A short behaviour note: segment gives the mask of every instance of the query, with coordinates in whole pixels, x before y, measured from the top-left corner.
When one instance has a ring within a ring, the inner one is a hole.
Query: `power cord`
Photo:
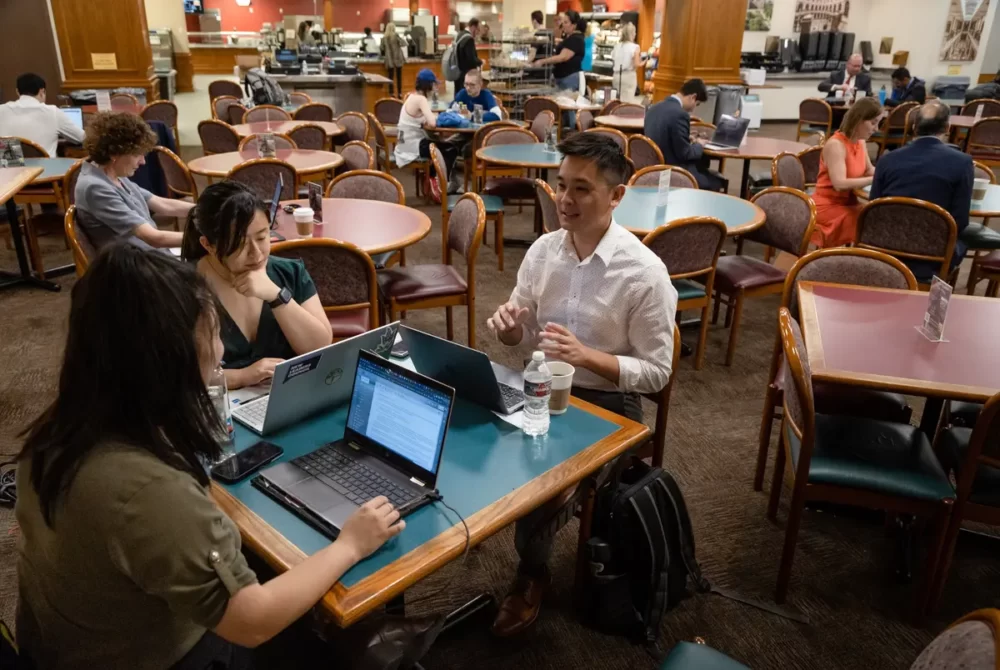
[[[429,496],[432,501],[439,503],[457,516],[461,522],[465,530],[466,538],[460,569],[465,565],[470,550],[471,542],[471,534],[468,526],[463,516],[445,501],[440,493],[435,492]],[[456,571],[441,588],[413,600],[406,600],[406,607],[433,598],[450,589],[453,582],[458,573]]]
[[[0,463],[0,505],[9,506],[13,506],[16,502],[17,497],[16,486],[16,473],[17,467],[14,461],[9,461],[4,463]]]

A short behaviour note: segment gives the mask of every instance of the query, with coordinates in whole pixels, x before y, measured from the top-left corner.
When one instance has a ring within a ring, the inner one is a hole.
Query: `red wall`
[[[220,9],[222,31],[258,31],[265,21],[274,25],[282,22],[285,14],[312,15],[314,6],[312,0],[252,0],[251,8],[236,5],[235,0],[204,0],[204,9]],[[352,32],[360,32],[366,25],[378,33],[380,23],[384,20],[385,10],[390,7],[389,0],[334,0],[334,26]],[[448,21],[448,0],[421,0],[420,7],[432,10],[439,18],[439,30],[444,32]],[[316,0],[316,14],[323,15],[323,0]],[[408,0],[395,0],[394,7],[408,7]]]

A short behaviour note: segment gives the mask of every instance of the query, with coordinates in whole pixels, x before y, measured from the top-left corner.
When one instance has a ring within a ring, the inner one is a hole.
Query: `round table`
[[[467,127],[462,128],[454,127],[444,128],[436,127],[426,129],[428,133],[435,133],[440,135],[453,134],[467,134],[472,135],[486,124],[471,124]],[[505,122],[514,124],[522,128],[527,128],[528,124],[526,121],[516,120],[505,121]],[[498,125],[498,128],[503,127]]]
[[[66,174],[69,170],[79,160],[71,158],[54,157],[50,158],[24,158],[24,166],[28,168],[42,168],[43,172],[33,179],[27,187],[22,191],[20,199],[24,204],[55,204],[64,209],[68,206],[67,196],[63,188],[63,181]]]
[[[667,207],[657,207],[658,187],[630,186],[620,204],[614,210],[614,220],[633,233],[643,235],[668,222],[692,216],[710,216],[720,219],[726,224],[729,235],[741,235],[761,227],[766,219],[764,211],[753,202],[722,193],[690,188],[670,188]]]
[[[970,216],[987,218],[996,217],[1000,217],[1000,185],[994,184],[987,184],[986,196],[980,200],[972,200],[970,208]],[[855,189],[854,193],[860,200],[869,201],[870,185],[860,189]]]
[[[728,150],[717,150],[705,148],[704,154],[715,158],[740,160],[744,162],[741,181],[740,193],[741,197],[746,198],[748,194],[748,186],[751,160],[771,160],[780,153],[787,152],[797,154],[809,148],[809,145],[798,142],[767,137],[748,135],[740,147]]]
[[[293,149],[276,150],[276,157],[292,165],[299,175],[314,174],[334,170],[345,162],[339,154],[325,151]],[[213,178],[224,178],[234,167],[259,157],[256,147],[247,146],[242,151],[214,154],[193,159],[187,164],[190,172]]]
[[[477,159],[489,164],[528,168],[547,169],[558,169],[563,157],[558,151],[547,150],[545,143],[538,142],[525,144],[508,144],[496,145],[480,148],[476,153]]]
[[[419,210],[397,204],[370,200],[324,198],[322,208],[323,223],[314,225],[313,237],[329,238],[352,243],[371,255],[384,253],[404,248],[425,238],[431,230],[431,222],[428,216]],[[275,231],[288,240],[303,239],[298,233],[292,215],[279,208],[276,218]],[[281,206],[292,203],[307,207],[308,199],[282,201]]]
[[[601,115],[594,118],[595,124],[599,126],[607,126],[621,131],[627,133],[643,132],[644,128],[644,117],[633,117],[609,115]]]
[[[329,122],[297,120],[272,120],[274,121],[239,124],[232,126],[239,136],[244,137],[254,134],[265,133],[275,133],[286,134],[300,126],[308,124],[321,126],[326,132],[328,138],[339,135],[345,131],[337,123]]]
[[[43,172],[31,181],[31,185],[38,185],[47,184],[62,180],[73,165],[78,162],[79,159],[55,157],[50,158],[24,158],[24,167],[39,167],[43,168]]]

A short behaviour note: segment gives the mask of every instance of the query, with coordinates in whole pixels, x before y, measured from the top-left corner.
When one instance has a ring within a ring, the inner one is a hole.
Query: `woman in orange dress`
[[[839,130],[827,140],[821,153],[820,167],[813,199],[817,214],[812,243],[821,248],[841,246],[855,241],[858,215],[861,209],[853,190],[871,185],[875,168],[869,159],[866,142],[877,129],[882,113],[882,107],[876,99],[867,97],[854,103],[844,117]]]

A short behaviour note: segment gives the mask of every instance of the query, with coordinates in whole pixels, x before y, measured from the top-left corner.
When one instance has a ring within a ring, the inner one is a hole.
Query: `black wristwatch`
[[[278,295],[274,300],[269,302],[268,305],[273,309],[289,303],[292,299],[292,292],[286,287],[282,287]]]

